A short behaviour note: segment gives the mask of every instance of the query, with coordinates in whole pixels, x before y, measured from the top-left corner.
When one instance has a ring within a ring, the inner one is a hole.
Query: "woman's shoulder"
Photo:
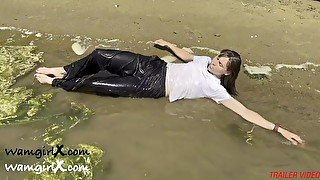
[[[225,88],[221,85],[221,80],[217,77],[216,76],[211,74],[210,75],[209,71],[206,79],[206,85],[207,85],[206,87],[211,89],[214,90],[224,91],[227,92]]]
[[[193,61],[202,61],[200,62],[204,61],[211,62],[211,58],[208,56],[195,55],[193,58]]]
[[[201,66],[202,67],[208,68],[207,67],[211,62],[211,58],[207,56],[194,56],[193,60],[192,62]]]

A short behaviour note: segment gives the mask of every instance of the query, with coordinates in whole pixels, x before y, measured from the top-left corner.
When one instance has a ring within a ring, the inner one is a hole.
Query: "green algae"
[[[29,72],[36,67],[37,63],[42,62],[43,62],[43,57],[42,59],[43,52],[35,53],[36,47],[34,46],[0,46],[0,90],[2,91],[8,88],[13,85],[16,81],[16,77],[17,78]]]
[[[93,111],[92,111],[84,105],[77,104],[73,102],[71,102],[70,109],[69,111],[57,116],[57,118],[60,118],[65,117],[65,120],[60,123],[54,123],[45,129],[45,131],[43,135],[42,136],[45,143],[51,146],[54,146],[58,144],[61,144],[63,135],[64,132],[74,127],[82,121],[84,121],[88,119],[93,113]]]
[[[17,87],[19,88],[5,90],[3,93],[0,93],[0,126],[9,125],[15,125],[27,123],[49,118],[50,117],[37,117],[36,115],[41,109],[45,108],[47,102],[51,101],[52,95],[51,93],[43,94],[39,95],[35,97],[32,97],[33,94],[31,89],[27,89],[24,87]]]
[[[90,155],[68,156],[64,156],[58,155],[57,157],[51,156],[45,156],[42,160],[34,165],[45,164],[55,164],[59,160],[63,160],[63,167],[66,168],[70,165],[86,165],[89,170],[87,171],[80,171],[64,172],[60,171],[56,172],[49,171],[45,171],[39,174],[32,172],[26,175],[25,179],[63,179],[93,179],[93,171],[100,162],[103,155],[104,151],[99,148],[95,146],[84,144],[79,144],[75,146],[65,147],[66,151],[70,149],[84,149],[88,151]],[[63,119],[60,123],[54,123],[49,126],[45,129],[43,134],[39,138],[43,139],[44,143],[55,149],[56,145],[61,145],[63,142],[64,133],[74,127],[81,122],[86,120],[95,113],[84,105],[78,104],[74,102],[70,102],[70,110],[63,113],[57,115],[56,118]]]
[[[47,116],[38,116],[39,112],[43,111],[48,103],[52,98],[54,94],[50,93],[42,94],[35,96],[32,89],[28,89],[25,87],[12,88],[11,86],[15,84],[16,79],[26,74],[35,68],[38,62],[43,62],[42,53],[35,53],[36,47],[32,46],[0,46],[0,126],[4,127],[10,125],[18,125],[37,121],[61,119],[65,120],[59,123],[54,123],[45,128],[45,132],[40,137],[45,144],[54,147],[54,146],[62,143],[64,133],[78,124],[83,121],[88,119],[94,113],[84,105],[80,105],[76,103],[72,102],[69,109],[61,113]],[[53,156],[45,156],[41,162],[35,164],[52,163],[59,159],[64,161],[65,165],[82,164],[89,166],[89,171],[61,172],[54,173],[52,172],[44,172],[40,174],[33,173],[28,173],[25,179],[92,179],[93,177],[93,170],[101,161],[104,152],[99,148],[91,145],[81,144],[74,146],[66,147],[66,149],[77,148],[87,149],[91,153],[88,155],[83,155],[68,157],[62,156],[54,158]],[[38,138],[33,138],[34,140],[38,140]]]
[[[101,159],[104,153],[100,148],[93,146],[85,144],[77,144],[79,145],[73,147],[72,149],[84,149],[88,151],[89,155],[69,156],[67,157],[59,155],[55,158],[52,156],[46,156],[43,160],[43,161],[36,164],[34,165],[49,164],[56,164],[57,161],[63,161],[63,163],[62,167],[66,170],[68,166],[81,165],[85,165],[89,169],[86,171],[69,171],[71,172],[64,171],[66,172],[58,171],[54,172],[50,171],[45,171],[39,174],[38,174],[34,172],[28,174],[24,179],[29,180],[42,180],[44,179],[49,180],[53,180],[60,179],[58,180],[73,179],[79,180],[82,179],[93,179],[93,170],[101,161]],[[70,149],[71,148],[67,147],[66,151]]]
[[[255,127],[255,125],[253,125],[252,129],[246,132],[246,137],[245,135],[246,141],[246,143],[250,145],[252,145],[253,137],[253,131]]]
[[[83,144],[77,144],[79,145],[69,147],[65,147],[66,151],[70,149],[86,149],[89,153],[88,155],[70,156],[63,156],[59,155],[56,157],[52,156],[48,156],[44,157],[43,161],[37,163],[34,165],[45,164],[55,164],[59,160],[64,162],[62,167],[66,168],[70,165],[86,165],[89,170],[87,171],[81,171],[63,172],[59,171],[55,173],[55,172],[46,171],[39,174],[33,172],[28,174],[25,179],[63,179],[61,180],[70,178],[75,179],[93,179],[93,171],[100,162],[103,155],[104,151],[97,147],[91,145]],[[82,121],[87,120],[94,113],[84,105],[76,104],[78,103],[71,102],[70,111],[59,115],[59,118],[66,117],[66,120],[59,123],[55,123],[46,128],[44,133],[41,137],[45,143],[55,149],[56,145],[62,144],[64,132],[74,127]]]
[[[18,113],[17,112],[20,105],[32,96],[32,91],[31,89],[27,89],[24,87],[17,87],[19,88],[11,89],[6,89],[1,92],[0,93],[0,124],[7,120],[18,117]]]
[[[50,101],[51,101],[52,96],[53,95],[49,93],[47,94],[42,94],[37,96],[37,97],[29,99],[27,103],[28,104],[30,108],[27,113],[27,115],[31,117],[32,116],[36,115],[40,110],[44,108],[46,103]]]
[[[52,94],[43,94],[33,98],[33,90],[25,87],[10,88],[15,83],[17,78],[22,76],[31,71],[36,66],[38,62],[43,62],[42,53],[43,52],[35,53],[37,47],[33,46],[0,46],[0,126],[5,125],[21,124],[23,122],[31,122],[33,118],[29,118],[35,115],[45,106],[44,104],[52,99]]]

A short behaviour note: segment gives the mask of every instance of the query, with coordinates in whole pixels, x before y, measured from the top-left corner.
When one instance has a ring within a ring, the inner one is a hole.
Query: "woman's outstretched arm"
[[[237,100],[232,98],[232,99],[225,100],[221,102],[224,106],[230,109],[242,117],[246,120],[250,122],[258,125],[264,128],[269,130],[273,130],[275,126],[276,125],[268,121],[261,116],[257,113],[253,111],[248,109],[238,101]],[[279,127],[278,132],[283,135],[283,136],[294,144],[294,145],[303,144],[304,142],[299,136],[283,128]]]
[[[176,45],[166,41],[162,39],[158,39],[160,40],[156,40],[154,43],[161,46],[166,47],[172,50],[175,54],[176,55],[184,61],[192,61],[194,56],[195,55],[191,54],[188,52],[182,49],[177,47]]]

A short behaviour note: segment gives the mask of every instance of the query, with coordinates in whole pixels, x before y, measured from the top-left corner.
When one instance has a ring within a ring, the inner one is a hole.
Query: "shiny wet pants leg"
[[[65,77],[61,79],[54,79],[52,85],[52,86],[61,88],[68,91],[72,91],[93,92],[102,95],[133,97],[139,96],[137,88],[141,83],[141,76],[136,73],[137,69],[143,69],[141,61],[148,56],[146,56],[125,51],[97,49],[87,56],[64,67],[64,68],[67,73]]]
[[[165,85],[166,63],[157,56],[146,56],[126,51],[96,49],[89,55],[81,59],[63,67],[67,73],[62,79],[53,79],[52,86],[61,88],[67,91],[93,92],[102,95],[129,97],[148,97],[157,98],[165,96]]]

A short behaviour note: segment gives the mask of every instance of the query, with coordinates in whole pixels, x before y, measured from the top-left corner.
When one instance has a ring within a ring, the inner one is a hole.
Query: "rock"
[[[188,52],[189,53],[193,54],[194,53],[191,48],[183,47],[182,49]]]
[[[162,60],[168,63],[174,62],[175,61],[179,59],[173,56],[169,55],[167,56],[161,57]]]
[[[88,48],[87,46],[87,48],[83,46],[82,46],[77,42],[76,42],[72,44],[72,50],[78,55],[83,55],[86,51]]]
[[[268,66],[250,66],[246,64],[244,64],[245,72],[249,77],[256,79],[260,79],[265,78],[271,76],[271,71],[272,71],[270,67]]]
[[[199,50],[206,51],[215,55],[221,54],[219,53],[221,52],[214,49],[206,47],[203,47],[193,46],[189,48],[191,49],[195,49]]]
[[[278,70],[282,68],[298,69],[300,69],[307,70],[308,68],[308,66],[320,67],[320,64],[316,64],[309,62],[304,63],[299,65],[295,65],[281,64],[277,64],[275,67],[276,70]]]
[[[161,57],[161,59],[168,63],[174,62],[174,61],[178,60],[178,58],[172,55],[166,55],[168,56]],[[189,53],[193,54],[194,53],[191,48],[183,47],[182,49],[188,52]]]

